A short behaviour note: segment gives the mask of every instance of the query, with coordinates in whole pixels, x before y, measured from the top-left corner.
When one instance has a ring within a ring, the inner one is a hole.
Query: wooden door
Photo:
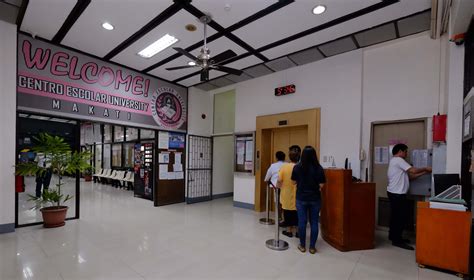
[[[274,156],[277,151],[281,151],[285,153],[286,157],[286,161],[289,161],[289,157],[288,152],[290,146],[295,145],[299,145],[303,149],[307,145],[308,141],[308,131],[307,126],[298,126],[296,127],[280,128],[272,130],[272,157],[273,161],[275,160]]]
[[[372,126],[371,153],[371,166],[372,182],[376,182],[377,214],[386,215],[384,209],[380,209],[383,213],[379,212],[379,198],[387,198],[387,188],[388,182],[387,178],[388,162],[391,158],[391,147],[396,144],[401,143],[406,144],[409,148],[409,155],[411,150],[418,149],[426,149],[426,119],[419,119],[415,120],[397,121],[391,122],[373,123]],[[375,156],[381,154],[375,152],[376,148],[385,147],[388,154],[385,158],[387,160],[376,160]],[[410,164],[410,157],[408,154],[407,160]],[[379,218],[379,224],[385,225],[386,223],[382,223]],[[385,220],[389,218],[384,218]]]
[[[279,129],[273,129],[272,132],[272,146],[271,153],[272,163],[275,162],[275,154],[277,151],[281,151],[285,153],[286,157],[287,160],[288,158],[288,149],[290,145],[290,129],[288,128],[283,128]]]

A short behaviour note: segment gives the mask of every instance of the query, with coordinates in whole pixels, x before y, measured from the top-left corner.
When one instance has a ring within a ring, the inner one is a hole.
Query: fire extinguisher
[[[446,133],[447,119],[447,115],[440,115],[438,112],[438,115],[434,115],[432,121],[433,138],[433,142],[446,142]]]
[[[23,192],[25,191],[24,176],[18,175],[16,175],[15,178],[15,189],[17,193]]]

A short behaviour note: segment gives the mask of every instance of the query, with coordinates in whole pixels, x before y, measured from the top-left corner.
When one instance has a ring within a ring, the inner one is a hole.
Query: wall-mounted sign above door
[[[184,132],[187,130],[187,89],[183,87],[113,64],[39,40],[20,34],[18,38],[18,109],[24,111],[43,113],[50,115],[68,117],[76,119],[87,120],[150,128]]]
[[[275,88],[275,96],[279,96],[291,94],[295,93],[296,89],[294,84],[290,84],[292,85],[288,85],[281,87]]]

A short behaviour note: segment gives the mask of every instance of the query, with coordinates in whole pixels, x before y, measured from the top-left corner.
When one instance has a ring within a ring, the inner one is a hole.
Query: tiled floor
[[[385,241],[385,233],[377,231],[377,249],[342,253],[331,247],[321,239],[317,242],[318,254],[300,253],[297,249],[297,239],[284,237],[291,245],[288,251],[273,251],[265,248],[265,241],[274,237],[273,227],[260,225],[258,220],[262,215],[249,210],[232,207],[232,199],[218,199],[211,202],[190,205],[180,204],[155,208],[150,201],[132,197],[131,192],[91,183],[84,183],[81,187],[81,219],[67,222],[65,227],[54,229],[45,229],[39,226],[18,229],[15,233],[0,235],[0,279],[194,279],[427,279],[459,279],[455,276],[431,270],[417,268],[414,251],[407,251],[393,247]]]

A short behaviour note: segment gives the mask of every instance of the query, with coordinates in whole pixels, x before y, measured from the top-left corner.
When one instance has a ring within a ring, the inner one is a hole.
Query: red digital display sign
[[[288,85],[281,87],[275,88],[275,96],[279,96],[291,94],[295,93],[296,89],[294,84],[290,84],[292,85]]]

